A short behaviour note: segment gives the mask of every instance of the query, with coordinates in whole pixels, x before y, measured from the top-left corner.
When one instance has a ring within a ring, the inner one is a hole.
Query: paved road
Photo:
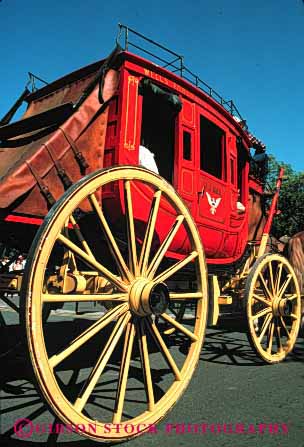
[[[132,447],[144,446],[229,447],[304,447],[304,372],[303,368],[304,356],[303,334],[299,337],[295,351],[286,361],[278,365],[269,366],[260,364],[249,346],[244,332],[239,323],[232,320],[225,320],[218,328],[208,329],[206,339],[197,370],[185,394],[163,422],[157,428],[157,433],[149,433],[130,442]],[[1,446],[22,447],[41,446],[86,447],[99,445],[73,434],[33,434],[29,439],[20,439],[15,435],[13,427],[16,420],[20,418],[28,418],[40,424],[54,423],[54,419],[42,402],[34,387],[26,365],[25,353],[20,343],[20,330],[15,312],[2,308],[1,317],[1,347],[0,351],[1,367]],[[83,319],[95,319],[93,314],[84,314],[77,317]],[[66,314],[59,317],[68,319],[72,315]]]

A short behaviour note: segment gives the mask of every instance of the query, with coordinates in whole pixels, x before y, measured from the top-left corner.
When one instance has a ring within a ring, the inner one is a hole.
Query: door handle
[[[202,197],[204,196],[205,188],[205,186],[203,186],[201,191],[197,192],[198,198],[198,200]]]

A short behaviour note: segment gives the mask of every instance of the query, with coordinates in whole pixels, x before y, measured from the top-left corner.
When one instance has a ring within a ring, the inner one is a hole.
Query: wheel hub
[[[292,312],[292,301],[287,298],[283,299],[284,298],[278,298],[274,300],[273,305],[273,314],[276,316],[290,316]]]
[[[141,316],[145,316],[153,314],[155,315],[159,315],[165,312],[169,304],[169,292],[167,287],[165,283],[156,283],[144,278],[142,278],[135,281],[132,285],[129,292],[129,299],[130,307],[131,311],[137,315]]]

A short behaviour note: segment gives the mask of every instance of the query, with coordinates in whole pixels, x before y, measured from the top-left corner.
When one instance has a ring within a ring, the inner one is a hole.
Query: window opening
[[[192,160],[191,147],[191,134],[187,131],[184,130],[183,133],[183,159],[186,160],[190,161]]]
[[[231,184],[235,186],[236,186],[235,169],[235,158],[231,158],[230,160],[230,164],[231,180]]]
[[[203,116],[201,114],[200,119],[200,169],[220,179],[224,179],[225,151],[225,135],[224,131]]]
[[[241,198],[243,199],[244,195],[244,176],[246,163],[248,160],[248,155],[246,150],[242,142],[241,138],[238,138],[237,141],[237,186],[240,193]]]
[[[181,108],[176,102],[175,99],[171,93],[153,84],[153,88],[144,81],[141,84],[140,92],[143,96],[141,135],[141,145],[148,149],[153,155],[159,174],[171,183],[173,182],[174,158],[175,132],[175,127],[176,117]]]

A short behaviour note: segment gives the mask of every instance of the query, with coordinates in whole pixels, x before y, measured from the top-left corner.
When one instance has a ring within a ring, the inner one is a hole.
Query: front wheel
[[[276,363],[285,359],[287,355],[294,347],[300,327],[300,318],[301,298],[297,279],[292,267],[288,261],[282,256],[278,254],[266,254],[255,262],[249,275],[246,282],[245,293],[249,341],[256,352],[262,360],[268,363]]]
[[[198,231],[188,210],[171,185],[158,176],[143,169],[128,167],[118,167],[90,174],[71,187],[51,209],[34,241],[29,255],[22,293],[26,301],[25,317],[28,343],[34,372],[43,397],[59,419],[73,427],[81,427],[81,434],[99,441],[121,441],[145,432],[164,417],[186,389],[199,359],[206,326],[207,308],[207,288],[205,259]],[[95,313],[94,322],[74,320],[71,303],[104,303],[103,311]],[[42,310],[47,303],[62,303],[62,319],[52,313],[45,323]],[[189,312],[182,322],[176,320],[170,310],[172,303],[184,303]],[[180,239],[184,242],[177,257],[168,259],[168,250]],[[120,196],[121,204],[109,209],[109,201],[118,191],[123,192]],[[142,191],[143,202],[138,203],[138,194]],[[175,329],[173,334],[168,334],[168,325]],[[120,234],[113,231],[119,227]]]

